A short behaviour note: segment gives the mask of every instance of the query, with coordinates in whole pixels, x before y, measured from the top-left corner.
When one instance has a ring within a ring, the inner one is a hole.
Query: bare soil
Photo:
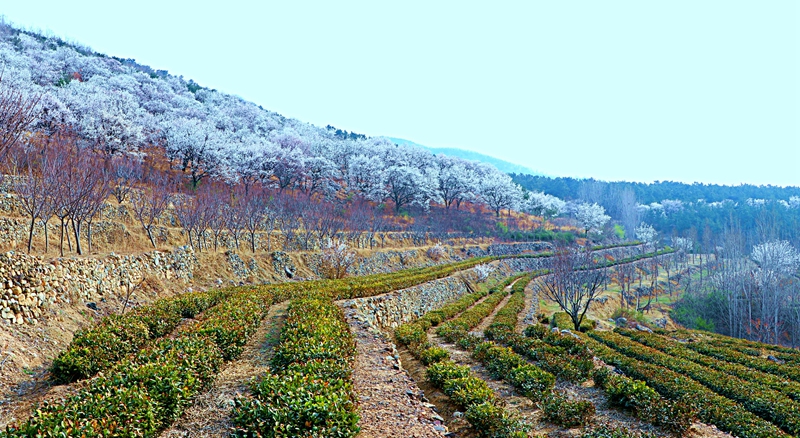
[[[405,438],[442,437],[446,429],[441,424],[443,419],[431,407],[421,389],[403,368],[408,355],[399,353],[384,335],[369,330],[351,318],[348,322],[357,342],[357,354],[352,377],[355,391],[359,398],[360,428],[359,438],[369,438],[390,437]]]

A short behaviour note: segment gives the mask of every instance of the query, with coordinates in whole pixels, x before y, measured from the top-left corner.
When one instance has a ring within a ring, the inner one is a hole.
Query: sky
[[[322,126],[328,125],[368,135],[400,137],[431,147],[456,147],[484,153],[556,176],[589,177],[606,180],[673,181],[736,184],[800,185],[800,4],[797,0],[549,1],[308,1],[152,1],[120,2],[85,0],[80,2],[0,0],[0,13],[16,25],[48,32],[110,55],[126,58],[194,80],[201,85],[240,96],[284,115]]]

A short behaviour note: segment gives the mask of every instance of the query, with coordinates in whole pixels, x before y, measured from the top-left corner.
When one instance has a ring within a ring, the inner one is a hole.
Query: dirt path
[[[395,349],[393,344],[381,334],[368,330],[365,324],[348,317],[348,323],[357,343],[357,353],[352,377],[355,391],[359,398],[360,428],[359,438],[395,437],[402,438],[442,437],[447,430],[442,424],[443,419],[432,409],[433,405],[426,403],[423,393],[414,381],[401,366],[401,356]]]
[[[271,307],[258,330],[251,337],[239,359],[225,365],[218,375],[211,388],[197,396],[193,403],[174,425],[160,434],[161,438],[182,437],[227,437],[231,427],[229,415],[235,398],[239,395],[248,391],[247,385],[251,379],[269,371],[269,360],[272,355],[273,348],[279,341],[281,327],[285,320],[287,307],[289,302],[285,301]]]
[[[526,285],[524,294],[525,298],[524,302],[525,306],[519,316],[516,328],[516,332],[522,332],[524,328],[537,322],[536,314],[539,312],[539,298],[536,289],[533,285],[536,280],[534,279]]]
[[[485,331],[494,319],[496,314],[502,309],[511,298],[512,294],[508,294],[503,298],[493,310],[491,314],[487,317],[482,320],[479,325],[474,328],[470,333],[476,336],[483,337]]]

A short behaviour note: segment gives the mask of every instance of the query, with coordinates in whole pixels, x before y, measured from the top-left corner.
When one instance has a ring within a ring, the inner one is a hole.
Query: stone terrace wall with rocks
[[[413,320],[427,312],[438,308],[455,300],[469,291],[462,277],[475,280],[479,274],[476,267],[454,275],[405,289],[400,290],[373,297],[345,300],[339,302],[349,317],[366,324],[373,330],[387,330]],[[490,277],[499,278],[505,277],[514,273],[538,269],[541,264],[541,259],[532,259],[519,258],[515,259],[506,259],[490,263],[494,270]]]
[[[128,285],[135,285],[149,274],[167,280],[190,280],[198,263],[192,251],[184,246],[172,252],[160,252],[156,251],[130,256],[111,255],[102,259],[85,259],[63,258],[45,262],[37,257],[11,251],[0,255],[0,321],[19,324],[26,322],[35,324],[46,307],[77,300],[88,302],[98,301],[108,294],[120,294],[127,290]]]

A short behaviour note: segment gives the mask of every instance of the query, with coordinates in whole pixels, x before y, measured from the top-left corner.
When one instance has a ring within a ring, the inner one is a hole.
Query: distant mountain
[[[546,176],[542,173],[531,169],[527,167],[499,159],[494,157],[471,151],[455,148],[434,148],[418,144],[409,140],[390,137],[385,137],[390,141],[398,145],[415,147],[424,149],[430,151],[431,153],[460,158],[466,160],[477,161],[493,165],[502,172],[506,173],[527,174],[541,176]]]

